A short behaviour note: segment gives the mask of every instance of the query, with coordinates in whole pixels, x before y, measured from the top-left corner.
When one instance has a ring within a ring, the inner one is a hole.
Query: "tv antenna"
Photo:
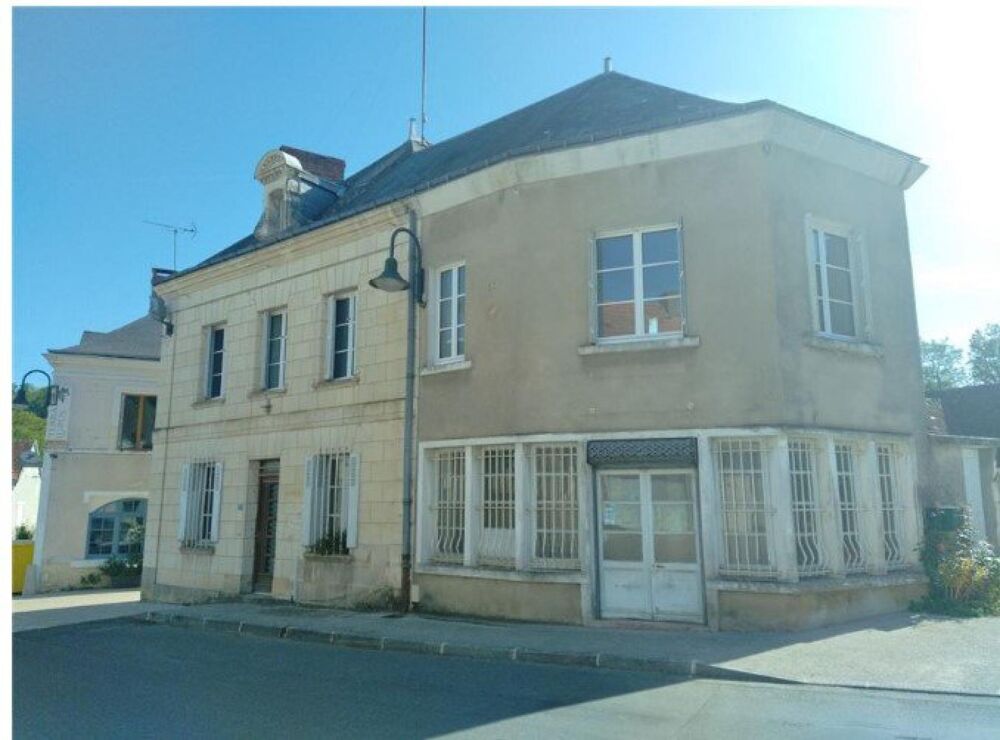
[[[172,232],[173,240],[173,270],[177,271],[177,237],[179,233],[190,234],[192,240],[197,234],[197,227],[193,222],[187,227],[180,226],[162,223],[144,219],[143,223],[161,228]]]
[[[422,7],[422,27],[421,50],[421,75],[420,128],[420,144],[426,144],[425,132],[425,128],[427,120],[426,111],[426,67],[427,45],[427,6]]]

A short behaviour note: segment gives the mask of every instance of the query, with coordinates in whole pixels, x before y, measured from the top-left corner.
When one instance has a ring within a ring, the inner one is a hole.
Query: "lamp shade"
[[[390,256],[386,259],[383,272],[379,275],[368,282],[374,288],[390,292],[396,292],[405,290],[409,287],[409,283],[400,274],[398,268],[398,263],[394,257]]]

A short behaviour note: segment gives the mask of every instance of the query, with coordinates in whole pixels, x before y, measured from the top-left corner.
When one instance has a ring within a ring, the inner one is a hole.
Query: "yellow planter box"
[[[19,595],[23,590],[27,569],[33,560],[34,545],[34,541],[14,541],[12,544],[12,562],[13,566],[12,587],[12,592]]]

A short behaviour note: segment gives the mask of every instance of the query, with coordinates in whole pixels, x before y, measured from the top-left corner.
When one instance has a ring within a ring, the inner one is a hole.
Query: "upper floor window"
[[[330,297],[330,335],[329,340],[328,379],[338,380],[353,377],[356,371],[356,312],[357,298],[355,294]]]
[[[618,339],[681,333],[684,327],[680,230],[676,227],[667,227],[596,238],[596,334],[599,339]]]
[[[853,263],[849,234],[846,230],[840,230],[829,227],[809,227],[810,251],[813,269],[812,284],[816,309],[815,318],[815,329],[822,334],[852,338],[857,336],[857,321],[855,281],[856,267]]]
[[[266,390],[279,389],[284,386],[286,347],[287,314],[283,311],[272,311],[265,315],[264,371],[263,386]]]
[[[466,300],[465,265],[456,265],[439,270],[436,286],[435,305],[436,331],[432,333],[432,339],[435,343],[435,359],[440,362],[461,361],[465,356],[465,306]]]
[[[119,449],[126,450],[152,450],[152,437],[155,419],[156,397],[140,395],[126,394],[123,398],[119,440]]]
[[[205,397],[209,399],[222,398],[224,391],[224,375],[225,329],[221,326],[214,326],[209,328],[208,333],[207,361]]]

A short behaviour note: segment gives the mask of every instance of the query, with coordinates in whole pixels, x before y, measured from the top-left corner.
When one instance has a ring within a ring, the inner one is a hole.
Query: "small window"
[[[440,362],[461,361],[465,356],[465,306],[466,300],[465,265],[460,265],[444,269],[438,273],[436,303],[436,331],[432,334],[436,350],[435,357]]]
[[[86,558],[126,557],[142,554],[146,511],[146,501],[141,499],[127,499],[110,503],[91,513],[89,517]]]
[[[599,339],[620,339],[649,336],[681,334],[684,328],[680,232],[678,228],[672,227],[598,238],[596,242],[596,334]]]
[[[224,375],[225,329],[220,326],[210,327],[208,334],[207,370],[206,399],[222,398],[224,390]]]
[[[119,440],[119,448],[123,450],[152,450],[152,436],[155,422],[156,396],[150,396],[126,394],[123,398]]]
[[[287,316],[285,312],[279,311],[274,311],[265,315],[264,371],[263,388],[269,390],[284,388],[286,348],[286,334]]]
[[[356,370],[356,294],[335,297],[330,298],[330,329],[331,335],[329,339],[330,354],[328,364],[328,378],[334,380],[354,377]]]
[[[346,555],[357,546],[359,496],[359,460],[357,456],[345,451],[316,455],[308,459],[306,464],[305,521],[306,539],[303,543],[309,552],[320,555]]]
[[[837,337],[854,338],[858,335],[854,267],[849,236],[846,230],[839,233],[827,229],[811,228],[809,233],[813,275],[812,280],[816,310],[816,329],[819,333]]]

